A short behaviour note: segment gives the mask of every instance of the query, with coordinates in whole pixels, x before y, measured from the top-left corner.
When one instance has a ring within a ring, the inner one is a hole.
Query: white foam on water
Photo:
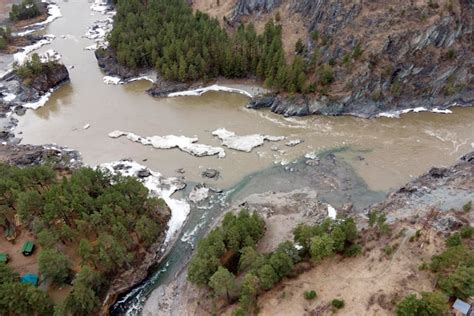
[[[400,118],[400,115],[405,114],[412,112],[416,113],[423,112],[429,112],[443,114],[452,114],[452,111],[448,109],[441,109],[437,108],[431,109],[431,110],[424,107],[417,107],[415,108],[411,108],[402,110],[385,112],[379,113],[376,117],[396,118]]]

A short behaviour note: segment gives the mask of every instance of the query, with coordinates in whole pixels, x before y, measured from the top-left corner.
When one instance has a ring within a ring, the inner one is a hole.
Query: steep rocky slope
[[[348,114],[370,117],[381,113],[419,107],[444,109],[453,105],[465,106],[474,104],[474,0],[413,0],[409,1],[391,0],[387,1],[377,0],[366,1],[324,0],[221,0],[219,5],[233,8],[226,11],[219,10],[214,2],[202,0],[193,0],[194,7],[205,10],[220,19],[232,29],[241,23],[254,22],[258,27],[273,17],[282,24],[284,31],[284,41],[294,43],[300,38],[304,44],[304,49],[301,53],[307,60],[316,64],[309,77],[317,82],[322,64],[331,64],[335,82],[325,87],[317,87],[316,92],[308,95],[289,98],[283,95],[251,103],[250,107],[270,107],[275,112],[288,115],[327,114],[331,115]],[[287,55],[294,55],[294,45],[286,45]]]

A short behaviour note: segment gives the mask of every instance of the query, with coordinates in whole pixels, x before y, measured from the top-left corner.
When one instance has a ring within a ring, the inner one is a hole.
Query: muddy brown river
[[[382,118],[369,120],[350,117],[322,117],[286,118],[272,113],[267,110],[258,111],[245,109],[248,98],[239,94],[211,92],[199,97],[153,98],[145,93],[152,83],[145,81],[139,81],[124,85],[108,85],[103,82],[104,75],[99,69],[93,52],[83,49],[94,43],[82,36],[94,22],[105,18],[101,13],[90,11],[90,3],[84,0],[57,1],[63,16],[48,26],[43,33],[57,36],[51,44],[41,48],[39,53],[53,48],[62,55],[62,60],[69,69],[71,81],[54,92],[45,106],[35,111],[31,110],[21,117],[15,132],[24,144],[59,144],[80,151],[86,164],[94,165],[126,158],[130,158],[166,176],[174,176],[179,168],[184,168],[186,180],[193,182],[202,182],[201,172],[207,168],[219,169],[221,176],[218,180],[205,180],[220,188],[230,188],[237,185],[246,176],[279,164],[287,165],[290,169],[293,161],[308,154],[341,148],[351,148],[337,153],[338,157],[345,160],[367,184],[369,190],[386,192],[403,184],[426,171],[432,166],[446,166],[452,164],[463,154],[474,149],[474,108],[454,108],[452,114],[414,113],[402,115],[400,119]],[[143,136],[181,135],[199,138],[199,143],[223,147],[227,156],[221,159],[216,156],[198,158],[177,149],[162,150],[129,141],[125,138],[112,139],[107,135],[114,130],[130,132]],[[169,257],[145,283],[129,294],[136,300],[119,308],[117,313],[135,315],[130,306],[142,306],[147,295],[142,292],[147,288],[151,291],[157,284],[161,268],[176,272],[185,261],[181,256],[189,256],[193,247],[179,241],[171,251]],[[217,128],[224,128],[239,135],[262,134],[288,137],[280,142],[268,142],[249,153],[237,151],[222,146],[222,141],[210,133]],[[199,214],[191,212],[191,218],[184,231],[206,226]],[[302,140],[294,148],[284,144],[292,140]],[[271,191],[272,183],[265,184]]]
[[[204,168],[215,168],[221,171],[221,177],[215,184],[221,187],[228,187],[246,175],[277,163],[287,163],[308,153],[325,149],[348,146],[361,151],[360,155],[351,155],[347,160],[372,189],[385,190],[399,186],[414,176],[420,175],[433,165],[440,166],[451,164],[460,156],[474,147],[474,109],[454,109],[452,114],[416,113],[404,114],[400,119],[382,118],[369,120],[350,117],[325,117],[285,118],[267,111],[246,110],[247,97],[238,94],[210,92],[200,97],[152,98],[144,92],[152,84],[146,81],[139,81],[124,85],[107,85],[103,83],[104,74],[100,71],[92,51],[83,50],[93,42],[83,36],[94,21],[105,18],[99,13],[91,11],[87,2],[75,0],[59,2],[63,17],[50,24],[44,32],[56,35],[56,39],[39,51],[54,49],[60,53],[64,64],[75,67],[70,70],[71,82],[57,90],[45,106],[35,111],[29,111],[22,117],[16,131],[21,133],[22,143],[35,144],[55,143],[77,149],[82,153],[85,163],[92,165],[124,158],[131,158],[167,176],[175,175],[175,169],[182,168],[186,171],[186,179],[193,181],[202,181],[200,174]],[[257,133],[288,137],[288,140],[299,139],[304,142],[294,147],[285,146],[286,141],[265,144],[249,153],[240,152],[225,148],[227,156],[223,159],[212,157],[196,158],[177,149],[161,150],[131,142],[124,138],[111,140],[107,135],[114,130],[132,132],[142,136],[165,135],[181,135],[200,138],[198,142],[220,147],[222,142],[210,133],[217,128],[225,128],[240,135]],[[89,129],[82,129],[87,124],[91,124]]]

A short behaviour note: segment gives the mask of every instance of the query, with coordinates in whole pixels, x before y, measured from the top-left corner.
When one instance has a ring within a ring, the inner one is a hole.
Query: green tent
[[[8,262],[9,258],[7,253],[0,253],[0,263],[4,263],[6,264]]]
[[[35,247],[33,242],[31,241],[26,241],[23,245],[22,247],[22,251],[20,251],[24,254],[22,255],[29,256],[33,253]]]

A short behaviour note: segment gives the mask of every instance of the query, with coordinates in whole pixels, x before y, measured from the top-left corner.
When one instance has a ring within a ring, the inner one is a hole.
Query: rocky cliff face
[[[273,16],[279,11],[286,20],[295,17],[304,19],[306,31],[303,40],[305,44],[304,57],[318,65],[331,64],[334,76],[334,83],[306,97],[287,98],[279,95],[270,103],[267,98],[264,103],[275,112],[288,115],[325,114],[352,114],[368,117],[384,112],[398,111],[412,107],[438,108],[443,109],[453,105],[474,105],[474,6],[472,0],[404,1],[392,0],[354,1],[334,0],[288,0],[278,1],[256,0],[252,1],[237,1],[229,20],[240,21],[245,16],[251,21],[252,17]],[[318,81],[318,70],[317,66],[311,79]],[[249,107],[263,106],[259,99]]]
[[[0,83],[0,94],[12,94],[16,96],[10,103],[12,106],[30,102],[35,102],[43,95],[49,91],[70,80],[67,68],[63,64],[53,63],[52,66],[45,68],[46,70],[42,73],[27,80],[23,80],[14,72],[4,77]]]
[[[139,70],[133,70],[119,64],[117,60],[116,55],[111,51],[107,49],[99,49],[95,51],[95,55],[98,62],[99,67],[109,76],[119,77],[125,80],[130,79],[139,75]]]
[[[280,6],[283,0],[238,0],[235,5],[234,9],[228,20],[231,24],[240,23],[243,16],[250,16],[254,14],[267,13],[271,12]]]

